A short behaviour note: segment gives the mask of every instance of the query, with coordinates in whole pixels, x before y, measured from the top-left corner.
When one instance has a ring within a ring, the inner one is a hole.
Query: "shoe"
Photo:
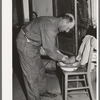
[[[40,94],[40,97],[48,97],[53,98],[57,97],[57,94],[55,94],[51,93],[47,91],[44,93]]]

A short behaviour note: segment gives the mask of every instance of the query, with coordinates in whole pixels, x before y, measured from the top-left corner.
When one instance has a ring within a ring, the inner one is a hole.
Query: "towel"
[[[84,39],[83,40],[78,52],[78,57],[77,55],[76,60],[78,60],[79,61],[80,59],[81,65],[85,65],[88,61],[89,54],[90,50],[90,41],[92,37],[93,39],[93,44],[95,49],[97,50],[97,42],[96,38],[90,35],[86,35]]]

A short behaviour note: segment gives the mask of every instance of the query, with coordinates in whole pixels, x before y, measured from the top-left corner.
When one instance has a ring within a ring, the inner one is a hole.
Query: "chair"
[[[92,86],[91,77],[90,72],[91,66],[92,56],[94,48],[93,43],[93,38],[91,38],[90,43],[90,50],[89,54],[88,63],[85,65],[87,66],[81,67],[82,66],[78,67],[79,68],[75,71],[71,72],[67,72],[63,70],[61,70],[63,74],[62,77],[62,94],[63,100],[68,100],[67,96],[73,94],[86,93],[90,98],[90,100],[95,100],[94,95],[93,89]],[[76,84],[76,86],[74,87],[69,88],[68,86],[69,82],[75,82]],[[76,75],[76,78],[72,79],[69,79],[69,76],[74,76],[75,77]],[[78,83],[81,82],[82,84],[81,88]],[[84,91],[79,91],[79,90],[83,90]]]

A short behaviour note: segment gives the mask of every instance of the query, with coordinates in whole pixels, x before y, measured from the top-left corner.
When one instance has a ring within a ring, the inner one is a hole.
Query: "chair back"
[[[93,39],[94,41],[93,36],[90,41],[90,49],[88,61],[87,66],[87,72],[90,73],[91,69],[92,59],[94,47]]]

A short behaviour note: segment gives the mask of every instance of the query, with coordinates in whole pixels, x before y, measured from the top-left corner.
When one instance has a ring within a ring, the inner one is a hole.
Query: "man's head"
[[[74,16],[71,14],[66,13],[65,15],[61,16],[61,19],[59,23],[59,30],[60,32],[64,31],[69,32],[69,30],[73,28],[75,23]]]

